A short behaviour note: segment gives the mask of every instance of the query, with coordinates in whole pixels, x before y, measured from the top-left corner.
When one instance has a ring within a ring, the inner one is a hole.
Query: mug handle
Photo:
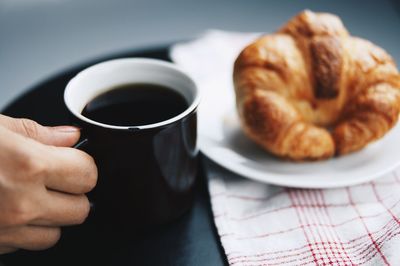
[[[85,149],[89,144],[89,139],[85,137],[86,138],[84,138],[74,145],[72,147],[83,151],[86,152]],[[90,201],[89,200],[90,207],[89,216],[93,213],[95,209],[95,205],[94,202]]]
[[[85,146],[86,148],[89,142],[88,138],[83,138],[83,139],[79,141],[74,145],[72,147],[77,149],[85,151],[84,148],[85,150]]]

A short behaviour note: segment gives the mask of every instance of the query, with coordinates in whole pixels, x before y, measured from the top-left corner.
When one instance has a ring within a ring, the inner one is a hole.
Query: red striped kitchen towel
[[[259,183],[236,175],[206,159],[205,165],[215,222],[220,238],[230,265],[400,265],[400,169],[372,182],[350,187],[334,189],[292,189]],[[210,31],[194,41],[175,45],[171,50],[171,58],[194,78],[205,99],[213,96],[213,90],[224,87],[232,91],[232,69],[233,61],[244,46],[256,38],[258,34],[233,33],[218,31]]]
[[[400,169],[373,182],[350,187],[335,189],[292,189],[262,184],[239,177],[210,162],[206,162],[212,206],[215,222],[230,265],[400,265]]]

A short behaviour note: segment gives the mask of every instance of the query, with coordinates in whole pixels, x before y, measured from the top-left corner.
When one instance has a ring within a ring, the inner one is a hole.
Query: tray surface
[[[204,175],[200,171],[193,208],[181,217],[170,223],[141,233],[128,241],[109,240],[104,238],[101,233],[95,230],[90,220],[82,225],[64,228],[62,237],[56,246],[45,251],[36,252],[22,251],[0,256],[0,265],[10,266],[15,265],[225,265],[226,261],[213,221]],[[21,96],[4,109],[1,113],[14,117],[23,117],[30,118],[44,125],[59,125],[68,123],[68,115],[62,97],[65,85],[76,73],[90,65],[106,60],[125,57],[144,57],[155,58],[169,61],[168,52],[168,45],[158,47],[145,50],[123,52],[81,64],[61,73],[34,87]]]

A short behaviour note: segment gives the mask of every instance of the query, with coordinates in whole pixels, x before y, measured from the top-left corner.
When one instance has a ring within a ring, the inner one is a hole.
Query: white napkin
[[[375,181],[347,188],[320,190],[292,189],[268,185],[249,180],[234,174],[206,159],[205,165],[215,222],[223,246],[230,265],[400,265],[400,173],[399,169]],[[171,58],[192,76],[202,92],[204,102],[215,100],[215,91],[224,86],[232,90],[232,67],[235,59],[244,46],[254,40],[260,34],[256,33],[237,33],[212,30],[194,41],[174,45],[171,49]]]

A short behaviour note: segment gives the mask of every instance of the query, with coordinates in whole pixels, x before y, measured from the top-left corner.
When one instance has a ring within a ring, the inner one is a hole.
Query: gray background
[[[150,47],[196,37],[207,29],[213,28],[225,30],[269,32],[273,31],[293,15],[305,8],[317,11],[328,11],[339,15],[352,34],[366,38],[384,47],[400,63],[400,16],[394,2],[385,1],[306,1],[226,0],[222,1],[210,0],[191,1],[187,0],[39,0],[0,0],[0,109],[20,94],[39,82],[75,64],[107,54],[125,50]]]

